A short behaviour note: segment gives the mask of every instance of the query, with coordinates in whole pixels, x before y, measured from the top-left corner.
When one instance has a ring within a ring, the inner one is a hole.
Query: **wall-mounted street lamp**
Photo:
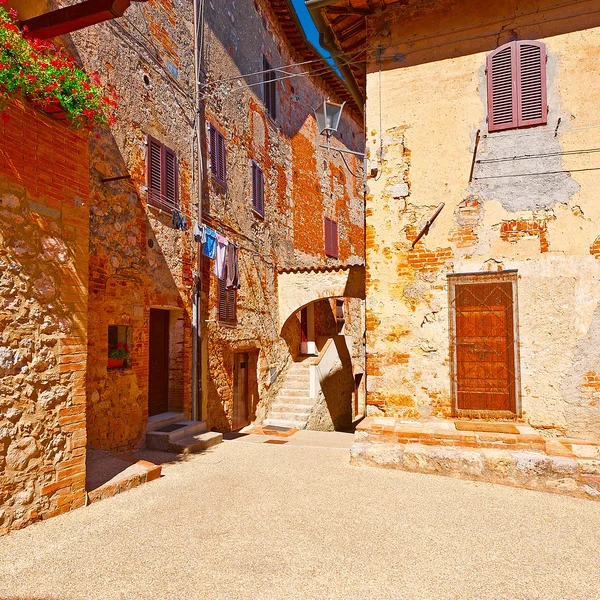
[[[366,154],[345,149],[331,148],[330,143],[330,138],[333,133],[337,132],[343,109],[345,103],[339,104],[331,102],[327,99],[314,110],[318,128],[320,135],[325,135],[327,140],[327,145],[320,145],[319,147],[341,153],[350,154],[364,158]]]

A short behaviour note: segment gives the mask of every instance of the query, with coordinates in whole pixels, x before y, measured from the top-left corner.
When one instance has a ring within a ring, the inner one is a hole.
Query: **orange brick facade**
[[[87,299],[89,228],[89,163],[87,134],[77,132],[20,102],[13,102],[4,114],[9,118],[0,121],[0,302],[2,306],[0,318],[0,491],[0,534],[83,505],[85,498],[86,425]]]

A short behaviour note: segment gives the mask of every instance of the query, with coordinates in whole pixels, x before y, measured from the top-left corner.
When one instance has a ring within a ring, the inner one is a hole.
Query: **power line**
[[[529,154],[521,156],[507,157],[476,160],[477,164],[486,164],[504,162],[510,162],[520,160],[527,160],[541,158],[548,158],[561,156],[565,156],[587,154],[597,153],[600,152],[600,148],[593,148],[591,149],[573,150],[535,154]]]
[[[591,168],[574,169],[570,169],[553,171],[537,172],[533,173],[511,174],[495,175],[479,177],[474,177],[474,180],[492,179],[501,178],[509,178],[518,177],[535,176],[555,174],[567,174],[576,172],[595,171],[600,170],[600,167],[589,167]]]

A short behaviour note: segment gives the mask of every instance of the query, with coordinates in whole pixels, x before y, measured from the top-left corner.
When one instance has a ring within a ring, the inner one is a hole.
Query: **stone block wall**
[[[198,212],[194,155],[191,143],[193,131],[193,15],[191,1],[174,6],[171,2],[158,1],[131,5],[124,17],[73,33],[69,39],[85,69],[98,71],[103,82],[114,85],[119,96],[116,124],[110,128],[98,129],[90,139],[90,169],[91,205],[90,228],[89,368],[87,375],[88,397],[88,441],[94,447],[112,451],[123,451],[143,444],[148,412],[149,349],[149,324],[151,307],[170,311],[168,409],[191,415],[192,365],[191,361],[193,272],[197,258],[197,245],[191,231]],[[174,228],[171,212],[149,205],[147,195],[147,136],[151,136],[177,153],[179,210],[187,221],[186,231]],[[124,369],[107,369],[108,329],[112,325],[129,326],[131,359]],[[103,179],[122,176],[126,179],[106,183]]]
[[[0,534],[83,505],[85,497],[87,328],[88,322],[89,166],[87,133],[74,131],[25,104],[14,101],[0,119],[0,333]]]

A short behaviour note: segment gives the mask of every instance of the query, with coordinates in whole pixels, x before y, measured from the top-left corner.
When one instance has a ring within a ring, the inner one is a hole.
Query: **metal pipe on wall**
[[[204,0],[193,0],[194,20],[194,64],[195,86],[195,114],[194,125],[197,148],[196,154],[197,158],[198,213],[197,219],[200,225],[202,221],[203,175],[201,99],[201,87],[204,34]],[[202,384],[202,333],[201,304],[202,284],[202,249],[198,246],[197,275],[194,282],[193,299],[192,332],[192,420],[202,420],[203,391]]]

